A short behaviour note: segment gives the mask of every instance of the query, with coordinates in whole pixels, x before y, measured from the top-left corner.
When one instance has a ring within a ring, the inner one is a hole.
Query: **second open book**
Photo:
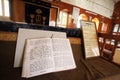
[[[76,68],[76,66],[72,52],[71,46],[69,40],[70,39],[54,38],[40,38],[38,39],[27,39],[26,42],[24,54],[23,64],[22,73],[22,77],[26,77],[27,78],[39,75],[45,74],[47,73],[60,71],[72,69]]]

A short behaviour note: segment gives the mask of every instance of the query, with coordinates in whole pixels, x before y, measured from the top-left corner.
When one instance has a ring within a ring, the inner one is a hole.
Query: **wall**
[[[84,3],[86,3],[81,0],[77,2],[77,0],[69,0],[65,0],[62,2],[53,2],[52,5],[58,7],[60,11],[61,10],[67,9],[67,12],[72,15],[73,9],[73,7],[77,7],[80,8],[80,14],[82,14],[82,13],[87,15],[89,19],[90,16],[93,18],[97,17],[98,18],[100,22],[98,30],[100,33],[102,24],[101,22],[101,18],[104,18],[104,22],[107,23],[109,28],[108,27],[107,33],[109,33],[111,28],[111,19],[105,16],[98,14],[97,11],[98,11],[102,12],[99,10],[95,11],[97,12],[92,12],[93,9],[91,8],[92,9],[89,8],[87,9],[82,8],[79,4],[78,6],[79,2],[82,6],[84,4],[84,8],[86,5],[86,8],[91,6],[90,5],[88,6],[85,4]],[[20,22],[24,22],[25,20],[25,12],[24,14],[25,10],[25,5],[24,1],[20,0],[13,0],[13,16],[12,20],[15,21]],[[96,0],[98,1],[103,4],[103,5],[106,3],[108,2],[104,2],[104,4],[101,2],[100,1],[102,0]],[[97,2],[95,3],[93,4],[96,5],[97,5],[98,2]],[[105,6],[110,6],[108,4]],[[87,1],[89,0],[85,0],[83,1]],[[71,4],[72,3],[74,3],[75,4]],[[106,14],[109,15],[109,13]],[[72,1],[75,1],[75,3],[74,2]],[[78,5],[73,5],[76,4]],[[105,0],[107,1],[109,0]],[[98,6],[100,6],[99,4]],[[91,5],[92,7],[92,4]],[[89,9],[91,10],[88,10]]]
[[[72,3],[71,5],[69,1],[69,3],[64,1],[62,2],[56,3],[58,2],[54,3],[56,2],[52,3],[52,5],[59,7],[60,10],[67,10],[68,13],[72,15],[73,9],[73,7],[76,7],[80,9],[80,14],[86,14],[88,18],[91,17],[93,18],[91,19],[96,18],[98,18],[100,22],[99,24],[98,31],[101,32],[102,22],[104,22],[108,24],[107,32],[105,33],[109,33],[111,30],[110,31],[111,27],[111,19],[102,15],[99,14],[95,12],[93,12],[90,10],[85,9],[74,5]],[[102,19],[103,17],[103,21]],[[66,0],[66,1],[67,1],[68,0]],[[75,0],[75,2],[76,2],[76,1]]]
[[[0,31],[0,40],[5,41],[17,41],[17,39],[18,33],[14,32],[8,32]],[[71,44],[81,44],[81,40],[82,39],[78,38],[67,37],[70,41]]]
[[[104,0],[106,1],[102,0],[98,0],[94,3],[92,2],[93,0],[88,1],[90,0],[79,0],[77,3],[77,0],[60,0],[63,2],[66,2],[64,3],[59,2],[55,4],[61,8],[59,9],[66,9],[67,8],[72,15],[72,12],[73,6],[78,6],[76,7],[82,8],[80,11],[81,13],[85,11],[81,10],[83,9],[91,11],[97,13],[101,15],[103,16],[108,18],[108,16],[110,13],[109,12],[112,12],[113,8],[113,6],[112,2],[110,3],[111,0]],[[25,11],[25,7],[24,9],[25,6],[24,2],[21,0],[13,0],[13,20],[17,21],[21,20],[19,21],[24,21],[24,19],[23,19],[25,14],[23,12]],[[98,5],[98,3],[101,4],[101,6],[101,8],[103,4],[104,6],[105,4],[105,7],[103,8],[108,8],[109,9],[108,11],[107,10],[100,8],[97,7],[100,6],[100,5]],[[92,9],[96,8],[97,10],[96,11]],[[72,5],[67,5],[66,3],[68,3]],[[103,3],[102,1],[104,1],[104,4]],[[99,12],[103,13],[101,14],[100,13]],[[102,14],[104,14],[106,15],[102,15]],[[111,16],[110,14],[109,18]],[[55,5],[54,2],[53,4]],[[111,6],[109,5],[112,4]],[[110,10],[109,8],[111,8]],[[94,4],[91,4],[92,3]],[[91,5],[88,5],[89,4]],[[104,11],[101,11],[102,10]]]
[[[119,2],[115,4],[115,6],[113,14],[113,19],[114,23],[120,23],[120,0]]]
[[[113,0],[60,0],[62,1],[73,5],[78,6],[87,10],[90,10],[91,11],[99,14],[106,17],[111,18],[113,11],[114,7],[114,3]]]
[[[114,24],[116,24],[116,23],[120,25],[120,1],[116,3],[115,6],[112,18],[112,25],[111,34],[114,28]],[[120,26],[119,25],[119,27],[120,27]]]
[[[25,20],[25,5],[23,1],[21,0],[13,0],[13,6],[12,4],[13,9],[12,7],[13,13],[12,21],[13,19],[13,21],[24,22]]]

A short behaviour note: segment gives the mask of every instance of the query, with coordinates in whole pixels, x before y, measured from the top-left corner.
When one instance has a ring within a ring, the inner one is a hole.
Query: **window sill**
[[[13,21],[9,19],[11,18],[10,17],[2,16],[0,16],[0,21]]]

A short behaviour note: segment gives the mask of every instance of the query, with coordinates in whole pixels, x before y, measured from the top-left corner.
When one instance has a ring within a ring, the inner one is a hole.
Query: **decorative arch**
[[[81,21],[82,20],[86,20],[87,22],[88,18],[86,14],[80,14]]]
[[[98,18],[94,18],[93,17],[92,22],[94,22],[96,23],[96,27],[98,31],[99,22],[100,22]]]

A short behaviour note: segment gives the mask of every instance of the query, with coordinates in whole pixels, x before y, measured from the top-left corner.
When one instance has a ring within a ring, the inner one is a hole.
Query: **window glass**
[[[120,46],[120,40],[117,45],[119,48]]]
[[[9,17],[10,16],[9,5],[9,0],[0,0],[0,16],[5,17]]]
[[[0,0],[0,16],[2,16],[2,0]]]
[[[106,44],[110,44],[110,40],[108,39],[106,39],[105,42]]]
[[[115,40],[113,38],[111,41],[111,45],[115,45]]]
[[[99,19],[97,18],[93,18],[92,21],[93,22],[97,23],[96,24],[96,27],[98,31],[99,22]]]
[[[107,30],[107,24],[106,23],[102,23],[102,27],[101,30],[102,32],[106,32]]]
[[[4,13],[5,16],[9,16],[9,1],[8,0],[4,0],[4,7],[5,15]]]
[[[103,42],[102,43],[104,42],[102,37],[99,37],[99,42]]]
[[[77,28],[81,28],[81,23],[82,17],[80,15],[78,18],[77,24]]]
[[[119,34],[120,32],[120,27],[119,29]]]
[[[86,14],[80,14],[80,16],[82,20],[86,20],[87,22],[88,18]]]
[[[67,12],[60,11],[60,27],[64,27],[65,28],[67,24],[67,14],[68,16]]]
[[[119,24],[115,24],[113,32],[117,32],[119,27]]]

